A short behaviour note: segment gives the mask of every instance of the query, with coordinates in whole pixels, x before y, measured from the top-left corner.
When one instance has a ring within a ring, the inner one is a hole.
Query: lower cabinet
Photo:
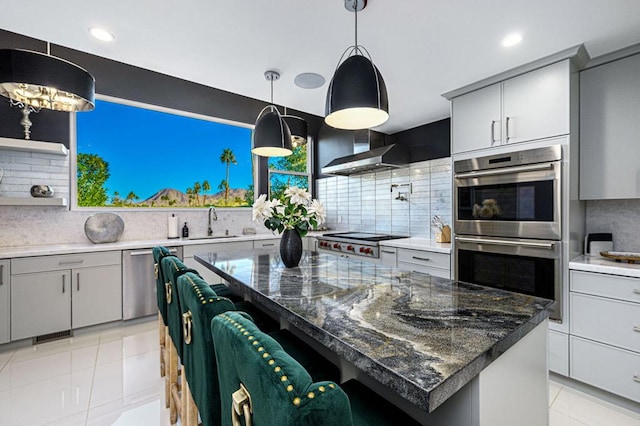
[[[382,246],[379,249],[380,260],[383,265],[391,267],[397,267],[397,253],[398,249],[395,247]]]
[[[271,238],[269,239],[254,240],[253,243],[253,247],[254,249],[265,248],[269,249],[274,248],[279,248],[280,242],[280,238]],[[303,243],[303,247],[304,245],[304,239],[302,239]]]
[[[570,278],[570,377],[640,403],[640,278],[635,278],[571,270]]]
[[[0,344],[5,343],[10,341],[10,261],[7,259],[3,260],[0,260]]]
[[[397,264],[398,268],[424,273],[443,278],[450,278],[450,254],[411,249],[397,248]]]
[[[121,319],[122,315],[122,292],[121,255],[120,251],[113,251],[11,259],[11,340],[23,339]]]
[[[549,356],[548,361],[549,370],[565,376],[569,376],[569,335],[565,333],[549,330],[548,339]]]

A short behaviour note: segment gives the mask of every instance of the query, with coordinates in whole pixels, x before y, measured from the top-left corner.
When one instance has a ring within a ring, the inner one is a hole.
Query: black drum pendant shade
[[[300,117],[289,115],[283,115],[282,117],[286,123],[290,131],[291,135],[292,147],[295,148],[306,144],[308,135],[308,126],[306,121]]]
[[[50,55],[32,51],[17,49],[0,49],[0,94],[18,103],[38,109],[43,108],[67,112],[90,111],[95,108],[95,80],[92,75],[82,68],[70,62]]]
[[[260,156],[273,157],[279,157],[291,155],[293,150],[290,130],[280,114],[274,106],[269,105],[260,113],[256,122],[253,133],[253,146],[252,153]]]
[[[330,83],[326,99],[325,120],[328,125],[336,128],[352,130],[376,127],[389,119],[387,90],[382,76],[377,68],[367,57],[357,54],[347,58],[337,69]]]

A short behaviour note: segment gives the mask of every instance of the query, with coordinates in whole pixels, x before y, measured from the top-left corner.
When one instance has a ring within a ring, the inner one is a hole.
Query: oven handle
[[[476,243],[480,243],[496,245],[511,246],[519,246],[533,248],[540,248],[553,249],[555,244],[554,242],[532,242],[516,241],[496,239],[472,238],[460,237],[456,236],[454,240],[461,242]]]
[[[458,173],[453,176],[458,179],[469,178],[487,176],[507,174],[522,172],[545,170],[553,170],[555,164],[551,163],[544,163],[540,164],[519,166],[490,170],[474,171],[462,173]]]

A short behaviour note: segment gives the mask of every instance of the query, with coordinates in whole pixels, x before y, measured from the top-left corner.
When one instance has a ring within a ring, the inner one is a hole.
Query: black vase
[[[298,265],[302,256],[303,245],[302,247],[302,239],[299,233],[296,229],[286,229],[282,234],[280,245],[280,255],[283,262],[286,267],[291,268],[298,266]]]

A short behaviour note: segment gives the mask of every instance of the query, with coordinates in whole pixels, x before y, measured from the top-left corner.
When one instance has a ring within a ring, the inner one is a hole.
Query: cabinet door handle
[[[382,250],[382,253],[390,254],[394,254],[397,252],[385,250]]]
[[[65,289],[66,275],[63,274],[62,277],[62,293],[65,293]]]
[[[4,285],[4,264],[0,264],[0,285]]]
[[[509,129],[510,117],[507,116],[506,119],[505,124],[506,136],[505,140],[508,142],[510,138]]]
[[[413,259],[423,261],[430,261],[430,259],[428,258],[419,257],[415,256],[412,256]]]
[[[78,260],[62,261],[59,262],[59,265],[65,265],[80,264],[84,262],[83,258]]]
[[[77,276],[77,281],[76,279],[77,287],[77,291],[80,291],[80,274],[78,271]]]
[[[637,374],[633,376],[633,380],[639,383],[640,383],[640,375]]]
[[[491,123],[491,145],[492,147],[495,142],[495,125],[496,121],[494,120],[492,120]]]
[[[640,333],[640,326],[637,325],[633,327],[634,332],[636,332]]]
[[[267,247],[276,245],[273,243],[269,243],[267,244],[262,244],[262,247]]]
[[[634,289],[633,292],[635,294],[640,294],[640,289]]]

